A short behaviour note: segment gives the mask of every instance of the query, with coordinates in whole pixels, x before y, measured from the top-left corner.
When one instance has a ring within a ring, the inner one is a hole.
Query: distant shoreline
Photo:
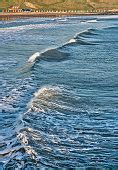
[[[46,17],[44,18],[51,17],[58,17],[73,16],[87,16],[91,15],[89,16],[96,15],[118,15],[118,11],[111,11],[113,12],[107,11],[109,12],[82,12],[78,13],[72,12],[64,12],[58,13],[60,12],[56,13],[58,12],[49,12],[51,13],[47,12],[29,12],[13,13],[9,13],[1,12],[0,15],[0,20],[6,19],[6,21],[8,17],[9,19],[16,18],[20,18],[35,17]]]

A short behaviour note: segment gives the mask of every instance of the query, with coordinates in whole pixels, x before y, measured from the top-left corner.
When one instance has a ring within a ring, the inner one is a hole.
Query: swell
[[[118,31],[118,26],[111,26],[104,28],[105,32],[106,30],[111,31]]]
[[[47,49],[43,52],[39,53],[40,52],[37,52],[31,56],[28,60],[29,63],[33,63],[37,61],[38,60],[42,60],[50,62],[57,62],[67,60],[69,56],[69,54],[61,51],[60,52],[59,48],[54,48],[56,49]]]
[[[38,60],[42,60],[50,62],[57,62],[64,61],[69,59],[69,54],[68,52],[64,52],[63,49],[63,48],[71,46],[80,45],[96,45],[96,44],[90,41],[89,40],[87,36],[92,36],[97,35],[95,29],[89,29],[79,33],[66,43],[59,47],[54,48],[50,49],[51,48],[46,49],[45,51],[39,52],[34,53],[33,55],[29,57],[28,62],[29,63],[34,63],[38,61]]]

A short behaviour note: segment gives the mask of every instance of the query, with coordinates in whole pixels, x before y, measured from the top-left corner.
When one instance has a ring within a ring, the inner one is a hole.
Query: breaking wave
[[[50,62],[57,62],[67,60],[69,55],[68,54],[68,53],[63,52],[58,49],[60,48],[55,48],[57,49],[48,49],[43,52],[39,53],[40,52],[37,52],[31,56],[28,60],[29,63],[32,63],[37,61],[38,60],[42,60]]]
[[[34,53],[28,60],[28,62],[32,63],[32,62],[36,61],[36,60],[40,55],[40,53],[38,52]]]
[[[89,23],[97,23],[99,21],[95,20],[89,20],[85,22]]]
[[[35,53],[28,59],[27,68],[23,68],[21,71],[27,72],[37,61],[59,62],[67,60],[76,56],[68,54],[71,50],[72,54],[74,49],[70,50],[67,49],[77,46],[78,54],[80,48],[82,52],[80,65],[76,65],[74,68],[68,65],[69,72],[64,75],[61,82],[60,72],[57,72],[57,79],[53,82],[54,74],[45,74],[44,69],[42,71],[44,75],[40,74],[40,70],[37,76],[33,71],[31,82],[30,80],[24,80],[24,85],[18,84],[19,88],[14,88],[9,95],[2,99],[2,106],[0,103],[1,113],[0,118],[4,120],[1,124],[0,149],[0,154],[1,162],[6,164],[5,165],[6,170],[11,168],[18,169],[24,168],[25,164],[30,164],[33,169],[35,164],[39,169],[40,165],[41,164],[53,167],[67,167],[71,168],[83,166],[94,165],[96,166],[96,162],[100,165],[109,163],[109,158],[113,160],[110,161],[116,162],[116,157],[113,152],[116,150],[116,131],[117,129],[112,126],[112,120],[113,114],[109,109],[109,105],[103,106],[107,103],[106,96],[110,95],[110,103],[112,94],[108,92],[106,82],[104,84],[103,77],[106,81],[106,78],[102,76],[106,71],[99,75],[95,68],[101,64],[102,57],[91,55],[87,58],[90,51],[88,45],[96,45],[95,35],[99,35],[99,30],[93,29],[89,29],[79,33],[67,42],[61,46],[56,48],[50,49],[49,48],[44,51]],[[65,72],[61,68],[65,70],[67,63],[63,63],[62,67],[57,71],[61,70],[61,74]],[[83,50],[84,44],[87,51],[86,56]],[[97,49],[92,47],[93,53]],[[107,35],[105,34],[106,41],[108,41]],[[66,74],[70,75],[66,80]],[[103,95],[103,89],[107,89]],[[104,94],[104,100],[100,101]],[[52,73],[56,72],[51,68]],[[113,141],[115,143],[109,143],[109,141]],[[78,63],[74,61],[74,65]],[[88,64],[92,61],[92,65]],[[105,38],[102,36],[101,40]],[[33,87],[33,90],[29,89]],[[109,125],[109,119],[111,123]],[[84,66],[84,68],[80,66]]]
[[[28,63],[34,63],[39,60],[42,60],[50,62],[58,62],[63,61],[69,59],[69,53],[65,52],[63,52],[63,48],[66,47],[73,45],[94,45],[96,44],[90,41],[86,39],[88,38],[85,36],[89,35],[92,36],[90,35],[95,35],[95,31],[97,30],[93,29],[89,29],[79,33],[67,42],[61,46],[60,47],[52,48],[53,49],[49,48],[44,51],[40,52],[38,52],[34,53],[28,60]]]
[[[60,113],[68,110],[69,111],[76,111],[73,106],[74,103],[73,102],[70,106],[69,101],[74,101],[76,103],[79,98],[78,96],[76,99],[72,97],[73,95],[66,89],[61,86],[52,86],[48,85],[41,88],[36,92],[34,94],[34,98],[32,98],[28,105],[28,112],[27,110],[26,114],[30,112],[41,112],[45,113],[49,111],[50,112],[55,111]]]

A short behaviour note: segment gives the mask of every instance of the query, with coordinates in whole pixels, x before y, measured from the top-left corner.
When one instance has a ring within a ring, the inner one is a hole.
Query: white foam
[[[29,63],[34,63],[41,55],[50,50],[53,50],[57,48],[50,48],[52,47],[48,48],[44,50],[40,51],[42,52],[37,52],[35,53],[31,56],[30,57],[28,60]]]
[[[40,89],[35,93],[34,92],[34,96],[37,98],[41,95],[43,95],[50,96],[50,98],[52,94],[52,97],[55,93],[55,95],[59,92],[61,92],[61,89],[59,87],[55,86],[46,86],[48,87],[43,87]]]
[[[95,23],[99,21],[96,20],[88,20],[87,23]]]
[[[35,91],[34,96],[28,104],[28,108],[29,108],[27,112],[25,113],[23,113],[25,114],[23,115],[28,114],[33,111],[34,112],[36,112],[41,113],[39,112],[45,113],[45,109],[43,108],[42,103],[40,106],[40,101],[46,101],[46,99],[48,104],[48,99],[51,98],[52,98],[58,95],[61,90],[59,87],[51,86],[45,86],[41,88],[36,92]]]
[[[23,31],[35,29],[43,29],[41,28],[45,29],[52,28],[52,27],[56,27],[58,25],[52,24],[48,24],[50,23],[46,24],[30,24],[19,26],[15,26],[2,28],[1,27],[0,32],[7,32],[5,31],[10,32],[14,32]]]
[[[67,20],[67,18],[57,18],[57,21],[66,22]]]
[[[69,39],[71,40],[67,43],[75,43],[76,41],[76,39],[72,38],[74,39]]]
[[[36,59],[41,55],[39,54],[41,53],[37,52],[33,54],[28,60],[29,63],[32,63],[36,61]]]

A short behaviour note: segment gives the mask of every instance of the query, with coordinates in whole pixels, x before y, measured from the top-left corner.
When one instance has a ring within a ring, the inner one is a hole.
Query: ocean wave
[[[96,35],[98,35],[99,30],[91,28],[88,28],[88,29],[78,33],[73,37],[75,38],[73,38],[66,43],[65,42],[64,46],[72,44],[85,45],[94,45],[94,44],[91,40],[90,42],[90,38],[93,36],[94,37]]]
[[[88,150],[89,151],[91,150],[90,141],[85,138],[85,136],[80,136],[87,131],[89,133],[89,129],[79,126],[79,124],[83,123],[83,117],[86,113],[85,114],[86,107],[85,109],[86,101],[78,96],[75,89],[71,89],[67,86],[59,85],[45,85],[35,92],[33,97],[28,105],[29,112],[25,113],[23,119],[28,126],[20,131],[20,137],[22,144],[26,145],[25,149],[27,153],[34,157],[35,161],[40,154],[40,162],[45,164],[54,166],[55,167],[61,163],[62,166],[62,159],[66,162],[68,158],[67,156],[65,160],[65,155],[66,157],[68,152],[71,156],[73,160],[76,160],[74,156],[71,151],[76,152]],[[57,160],[57,155],[62,158]],[[51,159],[53,154],[53,160]],[[48,158],[49,159],[45,159],[45,157]],[[78,106],[80,109],[79,111]],[[85,144],[86,141],[86,146]]]
[[[88,19],[90,20],[83,20],[79,22],[84,23],[97,23],[99,21],[96,19],[90,19],[92,20]]]
[[[68,110],[68,111],[73,112],[73,111],[75,112],[78,110],[73,107],[74,105],[80,98],[76,96],[74,99],[74,95],[68,90],[63,87],[59,86],[54,86],[46,85],[48,86],[41,87],[38,91],[34,93],[34,96],[28,104],[28,111],[24,114],[27,114],[31,112],[35,112],[40,113],[40,112],[44,113],[49,112],[57,112],[62,113]]]
[[[36,62],[36,60],[40,55],[40,53],[38,52],[34,53],[28,60],[28,62],[33,63],[35,60]]]
[[[86,36],[90,36],[99,35],[97,33],[97,29],[92,29],[90,28],[77,34],[76,37],[81,36],[82,37]]]
[[[75,45],[95,45],[95,44],[85,40],[81,38],[74,38],[76,39],[71,39],[65,46],[66,48],[69,44],[69,46],[72,45],[72,46]]]
[[[77,34],[71,39],[67,42],[62,45],[62,46],[54,48],[49,48],[41,52],[37,52],[30,56],[28,60],[28,63],[34,63],[38,60],[42,60],[50,62],[58,62],[63,61],[69,59],[69,53],[65,52],[63,52],[63,48],[66,47],[70,46],[71,45],[96,45],[88,39],[87,38],[86,36],[83,40],[83,38],[84,36],[89,35],[95,35],[95,31],[97,30],[93,29],[89,29],[87,30],[86,30]]]
[[[34,53],[28,60],[29,63],[33,63],[40,59],[41,60],[42,60],[50,62],[57,62],[67,60],[69,56],[69,54],[61,51],[58,49],[60,48],[50,49],[49,48],[47,49],[43,52],[38,53],[40,52],[38,52]]]
[[[47,106],[49,107],[53,101],[54,98],[55,100],[60,93],[61,93],[61,89],[59,87],[51,86],[46,86],[41,88],[36,92],[34,94],[33,100],[32,98],[28,105],[28,112],[26,112],[26,113],[34,111],[35,112],[43,112],[47,111]]]
[[[65,42],[64,46],[73,45],[95,45],[91,40],[90,42],[90,38],[92,38],[87,36],[92,36],[97,34],[93,32],[95,32],[96,31],[92,29],[88,29],[88,30],[83,31],[75,35],[74,38],[73,38],[66,43]]]
[[[51,28],[57,26],[57,24],[53,24],[50,23],[46,24],[28,24],[19,26],[15,26],[9,27],[0,28],[0,32],[4,33],[2,32],[9,32],[7,33],[12,32],[14,33],[15,32],[23,31],[23,32],[27,30],[31,30],[34,29],[32,30],[37,29],[46,29]]]
[[[108,26],[110,27],[105,27],[104,30],[113,30],[116,31],[114,30],[118,31],[118,26]]]
[[[73,43],[76,43],[76,39],[74,38],[73,38],[69,40],[67,44],[65,44],[65,45]]]
[[[96,20],[88,20],[85,22],[90,23],[97,23],[99,21],[95,19]]]
[[[93,42],[87,41],[81,38],[77,38],[76,40],[76,44],[83,45],[95,45]]]

